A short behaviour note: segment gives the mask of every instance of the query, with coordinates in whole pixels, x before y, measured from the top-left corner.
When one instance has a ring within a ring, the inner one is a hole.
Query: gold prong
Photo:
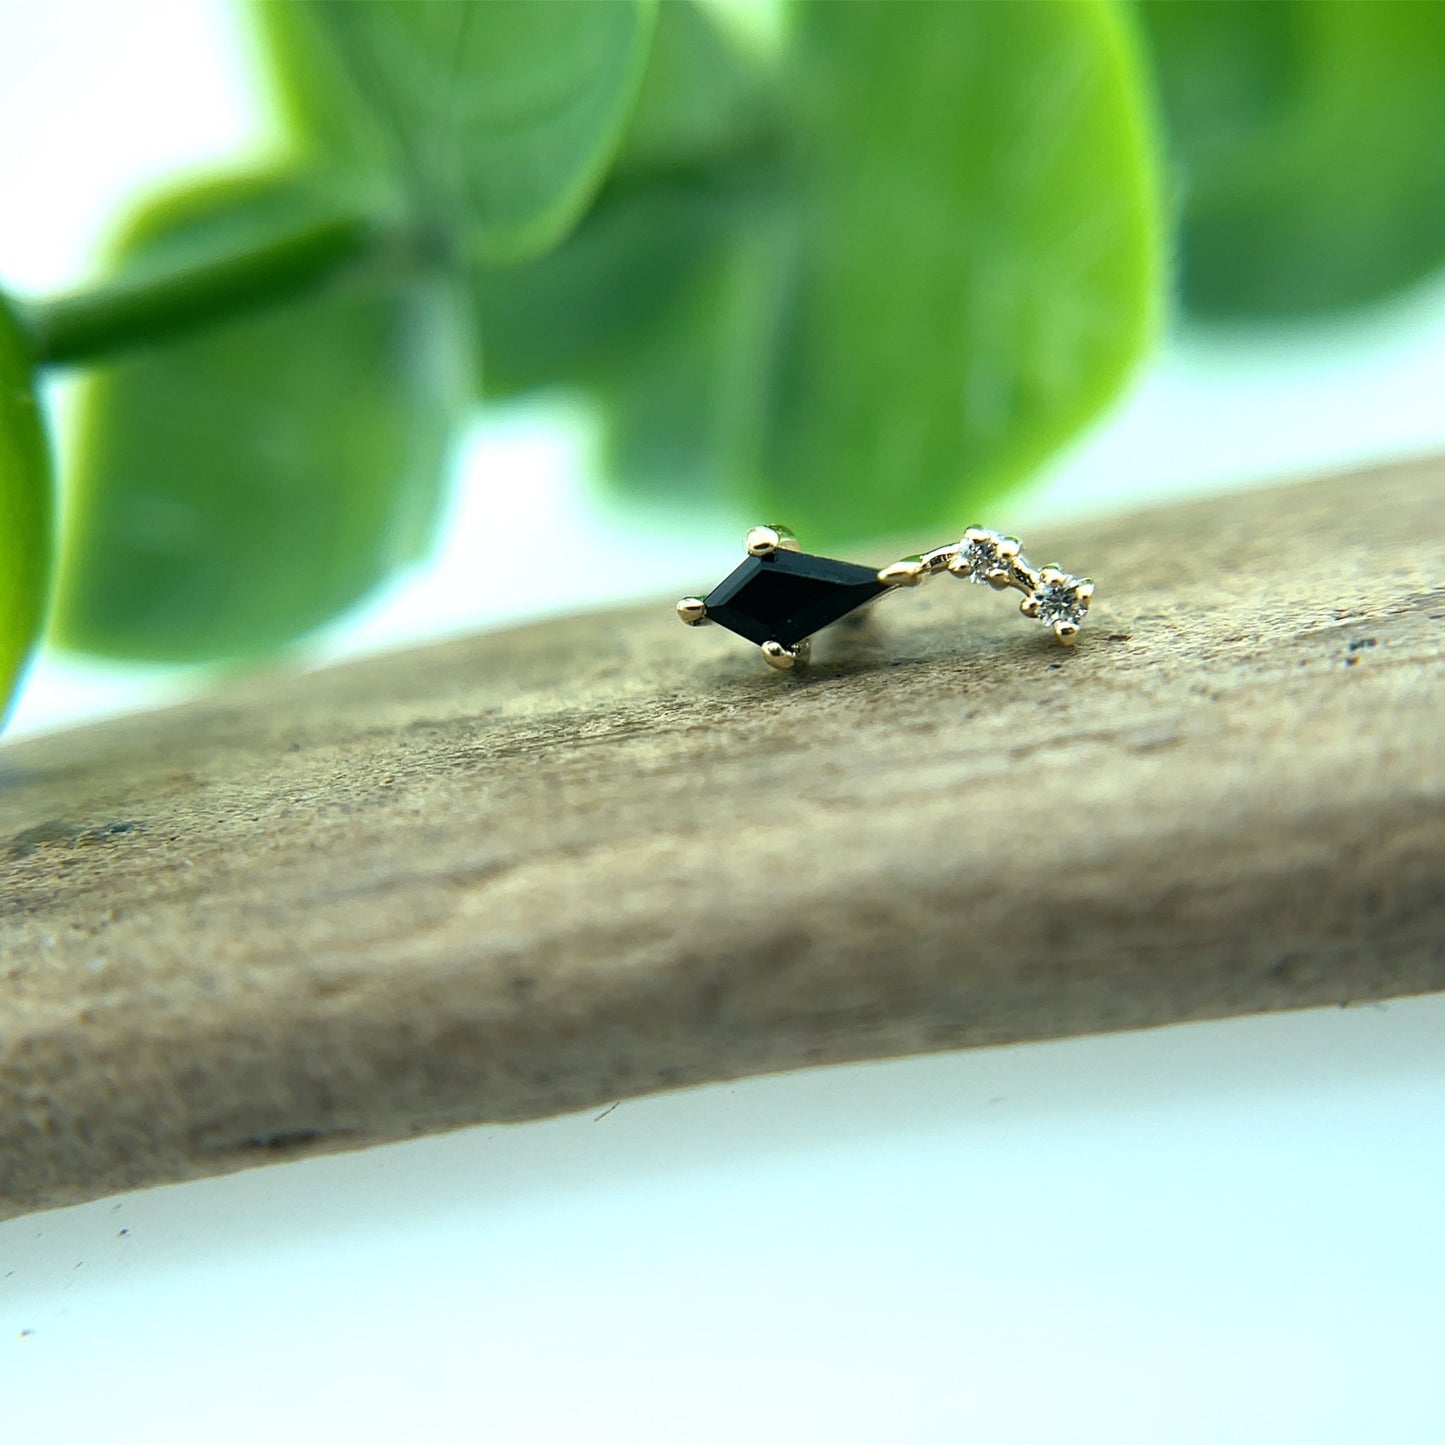
[[[1075,642],[1080,630],[1079,623],[1066,620],[1061,620],[1054,623],[1053,630],[1056,637],[1062,644],[1072,646]]]
[[[690,626],[698,626],[708,621],[705,603],[701,598],[689,596],[682,599],[676,605],[677,615],[682,622]]]
[[[1019,605],[1020,612],[1026,617],[1037,618],[1040,613],[1040,601],[1035,595],[1023,597]]]
[[[923,557],[916,555],[902,559],[879,570],[876,579],[882,584],[890,586],[915,586],[921,583],[928,574],[928,567]]]
[[[1062,583],[1068,580],[1068,576],[1057,563],[1051,563],[1042,568],[1039,573],[1040,580],[1045,583]]]
[[[769,556],[779,550],[785,550],[797,552],[801,550],[798,540],[791,530],[781,525],[752,527],[748,532],[745,543],[749,555],[760,557]]]
[[[1013,579],[1011,571],[1002,568],[987,572],[985,579],[990,586],[997,590],[1006,590],[1011,584]]]
[[[1086,611],[1091,602],[1095,591],[1095,583],[1090,579],[1081,579],[1078,588],[1078,594]]]
[[[769,526],[758,526],[750,529],[746,535],[745,544],[747,552],[750,556],[761,557],[772,555],[779,549],[782,539],[777,529]]]
[[[798,648],[788,648],[779,642],[770,640],[761,644],[761,651],[766,663],[779,670],[789,671],[800,661]]]

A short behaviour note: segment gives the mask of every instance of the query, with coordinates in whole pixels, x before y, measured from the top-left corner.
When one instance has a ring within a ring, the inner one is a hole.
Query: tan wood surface
[[[999,596],[946,578],[885,600],[872,637],[839,638],[806,677],[775,674],[730,633],[679,627],[669,604],[549,623],[303,675],[270,675],[190,706],[0,748],[0,1214],[479,1121],[522,1120],[685,1084],[815,1064],[1413,993],[1445,988],[1445,759],[1439,689],[1445,674],[1445,468],[1435,462],[1160,510],[1030,538],[1030,555],[1093,574],[1100,592],[1080,646],[1067,653]]]

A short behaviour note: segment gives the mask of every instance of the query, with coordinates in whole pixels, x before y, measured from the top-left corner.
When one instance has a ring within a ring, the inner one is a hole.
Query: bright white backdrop
[[[0,1442],[344,1440],[964,1442],[970,1440],[1445,1441],[1438,1384],[1445,1268],[1438,1242],[1445,1136],[1445,1001],[1429,1000],[818,1072],[623,1104],[611,1113],[453,1136],[124,1198],[0,1225]],[[235,16],[219,0],[0,2],[0,283],[25,295],[62,289],[82,278],[108,215],[139,186],[264,142]],[[1366,316],[1270,334],[1218,333],[1173,341],[1114,416],[1037,481],[1002,525],[1445,446],[1445,285]],[[537,406],[476,429],[461,458],[454,516],[439,557],[308,648],[316,660],[627,595],[676,595],[735,560],[737,516],[701,529],[658,518],[657,547],[617,583],[618,522],[588,492],[586,424]],[[192,690],[194,677],[132,675],[46,658],[13,723],[18,734]],[[506,577],[507,540],[534,532],[568,547],[578,566],[537,596],[525,571]],[[478,591],[478,557],[498,582]]]

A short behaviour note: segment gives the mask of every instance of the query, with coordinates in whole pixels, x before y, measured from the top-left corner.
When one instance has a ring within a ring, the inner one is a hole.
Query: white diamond
[[[991,575],[1012,575],[1013,558],[1002,550],[1010,542],[1012,553],[1016,554],[1017,544],[995,532],[970,531],[960,542],[958,551],[949,565],[949,570],[976,583],[988,585]]]
[[[1081,625],[1088,610],[1089,598],[1080,579],[1064,574],[1051,574],[1039,581],[1031,595],[1031,601],[1037,605],[1037,617],[1046,624],[1052,626],[1062,622],[1077,626]]]

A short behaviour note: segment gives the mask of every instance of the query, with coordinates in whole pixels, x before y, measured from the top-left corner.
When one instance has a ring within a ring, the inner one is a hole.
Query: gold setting
[[[762,643],[760,650],[765,661],[772,667],[781,671],[788,671],[798,666],[806,665],[811,653],[811,639],[805,639],[791,649],[776,641]]]
[[[749,530],[745,539],[745,545],[748,555],[756,557],[763,557],[771,555],[779,550],[800,551],[800,546],[796,537],[788,528],[780,526],[756,526]]]
[[[879,581],[891,586],[914,586],[941,571],[1000,590],[1013,589],[1024,593],[1019,609],[1024,616],[1045,622],[1062,645],[1073,646],[1087,616],[1096,588],[1091,579],[1073,577],[1054,563],[1037,570],[1023,555],[1020,539],[974,525],[965,531],[960,541],[921,555],[905,558],[878,571]]]
[[[969,527],[945,565],[954,576],[990,585],[999,591],[1024,580],[1021,574],[1021,544],[1018,539],[978,527]]]
[[[1096,588],[1092,580],[1067,574],[1056,563],[1037,569],[1023,556],[1020,539],[974,525],[966,530],[959,541],[901,559],[878,570],[877,581],[889,589],[916,587],[942,572],[998,590],[1013,589],[1023,594],[1019,605],[1020,613],[1049,627],[1060,644],[1073,646],[1086,619]],[[747,555],[764,559],[780,550],[801,551],[797,537],[784,526],[754,526],[745,537]],[[806,638],[791,648],[776,641],[764,642],[759,649],[768,665],[783,672],[807,664],[812,640]],[[704,599],[688,596],[677,603],[677,615],[689,627],[709,622]]]

